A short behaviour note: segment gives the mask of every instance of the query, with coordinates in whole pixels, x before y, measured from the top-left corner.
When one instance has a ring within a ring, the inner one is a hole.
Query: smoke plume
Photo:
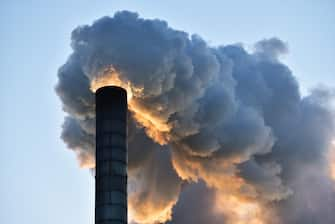
[[[129,97],[129,194],[130,219],[134,223],[145,224],[156,223],[260,224],[273,223],[283,224],[312,223],[335,224],[334,144],[334,116],[331,106],[334,91],[320,87],[301,97],[298,84],[290,69],[279,58],[288,51],[287,44],[276,38],[265,39],[256,43],[252,52],[248,51],[240,44],[211,47],[200,37],[170,28],[165,21],[142,19],[136,13],[121,11],[110,17],[103,17],[92,24],[78,27],[72,33],[71,44],[73,51],[66,62],[59,70],[56,91],[60,98],[67,116],[63,125],[62,140],[75,152],[82,167],[95,168],[95,113],[94,90],[105,85],[119,85],[127,90]]]

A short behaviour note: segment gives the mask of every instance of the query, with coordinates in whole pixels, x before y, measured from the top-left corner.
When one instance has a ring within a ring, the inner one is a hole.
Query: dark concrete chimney
[[[127,224],[127,139],[127,92],[122,88],[114,86],[107,86],[101,88],[96,91],[96,190],[95,224]]]

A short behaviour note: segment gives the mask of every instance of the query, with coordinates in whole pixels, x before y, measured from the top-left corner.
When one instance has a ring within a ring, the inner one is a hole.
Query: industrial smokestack
[[[124,135],[125,131],[126,93],[118,88],[105,87],[97,91],[97,117],[95,117],[95,107],[94,92],[102,86],[115,85],[128,90],[128,155],[129,180],[135,188],[130,188],[128,204],[132,223],[144,224],[153,223],[193,224],[236,223],[278,223],[293,224],[309,222],[335,224],[334,206],[335,202],[334,182],[330,175],[330,164],[335,164],[327,156],[333,147],[335,124],[333,107],[334,91],[321,87],[304,96],[300,95],[299,86],[289,67],[280,61],[280,56],[288,50],[284,42],[276,38],[264,39],[245,49],[242,44],[227,44],[223,46],[211,46],[197,35],[191,35],[184,31],[175,30],[162,20],[141,18],[136,13],[121,11],[110,17],[106,16],[89,25],[80,26],[72,32],[71,41],[72,53],[58,72],[57,93],[67,114],[62,129],[61,138],[76,154],[82,167],[94,168],[97,160],[97,223],[126,223],[126,189],[125,166],[118,165],[126,160]],[[95,137],[98,144],[95,158]]]
[[[127,224],[127,144],[126,140],[127,132],[127,92],[122,88],[114,86],[101,87],[96,92],[96,197],[95,220],[95,224]]]

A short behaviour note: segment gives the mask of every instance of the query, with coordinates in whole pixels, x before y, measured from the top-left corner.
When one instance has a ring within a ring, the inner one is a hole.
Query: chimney
[[[96,91],[96,166],[95,217],[95,224],[127,224],[127,92],[122,88],[114,86],[107,86],[101,88]]]

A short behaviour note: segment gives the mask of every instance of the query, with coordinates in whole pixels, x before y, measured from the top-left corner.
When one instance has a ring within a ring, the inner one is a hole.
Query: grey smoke
[[[184,186],[183,191],[179,198],[178,204],[174,208],[172,221],[167,223],[172,224],[182,224],[186,223],[199,224],[209,223],[214,224],[220,224],[225,223],[225,217],[221,214],[213,212],[213,200],[215,196],[213,189],[208,189],[203,182],[192,184],[188,184]]]
[[[329,103],[333,96],[332,90],[320,88],[303,97],[300,94],[299,85],[289,68],[279,60],[280,56],[288,52],[287,44],[276,38],[265,39],[256,43],[253,52],[248,52],[240,45],[231,45],[211,47],[200,37],[170,28],[165,21],[141,19],[136,13],[124,11],[116,13],[113,17],[103,17],[92,24],[78,27],[72,33],[72,53],[65,64],[58,71],[59,80],[56,87],[56,91],[62,101],[64,111],[68,114],[63,125],[62,138],[69,148],[74,150],[82,164],[94,159],[95,130],[94,95],[90,90],[90,81],[103,74],[103,70],[111,66],[121,74],[121,79],[130,82],[136,87],[143,88],[142,95],[133,97],[136,102],[155,116],[160,118],[172,127],[170,132],[171,138],[169,144],[162,146],[156,143],[146,135],[145,129],[129,116],[129,171],[132,188],[130,193],[134,209],[142,215],[141,203],[161,203],[161,208],[172,202],[177,201],[173,209],[172,223],[184,223],[192,218],[181,215],[192,215],[189,209],[199,210],[198,220],[206,220],[212,224],[224,222],[225,217],[209,217],[211,211],[198,207],[210,205],[213,200],[213,192],[223,190],[221,184],[214,181],[226,176],[240,177],[256,191],[254,192],[242,191],[238,193],[254,199],[274,210],[278,217],[280,223],[334,223],[335,195],[334,184],[327,173],[327,155],[334,133],[334,124],[333,113]],[[191,198],[199,195],[202,200],[198,206],[193,204]],[[201,180],[201,184],[191,185],[195,180]],[[306,206],[306,201],[313,201],[312,206]],[[224,163],[229,164],[224,168],[217,165]],[[187,187],[181,187],[187,181]]]

